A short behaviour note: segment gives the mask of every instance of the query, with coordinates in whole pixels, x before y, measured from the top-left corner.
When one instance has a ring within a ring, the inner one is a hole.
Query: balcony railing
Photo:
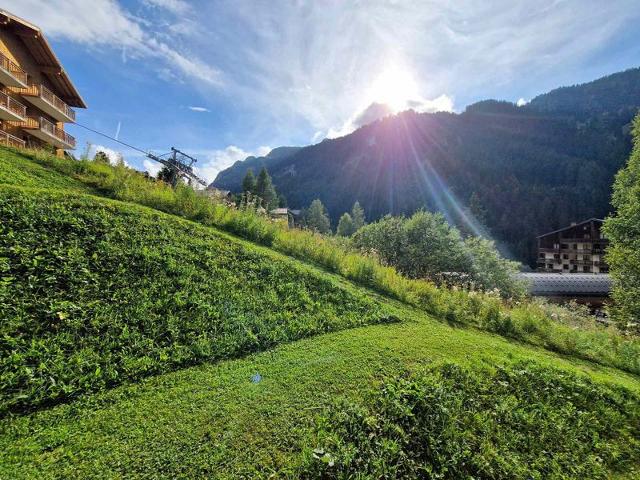
[[[0,68],[7,72],[21,83],[25,85],[27,84],[27,73],[19,66],[14,62],[4,55],[0,53]]]
[[[0,129],[0,144],[3,145],[12,147],[23,148],[25,145],[25,141],[14,136]]]
[[[26,117],[26,106],[17,101],[5,93],[0,91],[0,107],[10,111],[22,118]]]
[[[30,129],[35,129],[40,130],[54,137],[71,148],[75,148],[76,144],[75,138],[63,130],[59,128],[53,123],[42,117],[27,117],[25,123],[24,121],[21,128]]]
[[[39,97],[74,122],[76,117],[75,112],[72,108],[68,106],[65,102],[43,85],[33,84],[25,88],[16,88],[15,91],[26,97]]]

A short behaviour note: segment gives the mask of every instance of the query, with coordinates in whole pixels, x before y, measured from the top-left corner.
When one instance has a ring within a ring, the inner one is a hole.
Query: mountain
[[[520,107],[506,101],[486,100],[469,106],[460,114],[445,113],[421,114],[409,111],[373,122],[346,136],[292,151],[274,161],[264,161],[279,192],[283,193],[292,207],[306,207],[317,197],[327,206],[333,222],[357,200],[364,206],[370,221],[388,213],[407,214],[421,208],[440,211],[464,231],[485,233],[496,240],[506,255],[535,265],[536,235],[585,218],[606,216],[610,210],[609,200],[614,176],[630,153],[629,123],[640,106],[640,67],[581,85],[561,88],[535,98],[527,105]],[[219,175],[212,185],[238,192],[247,163],[239,162]]]
[[[225,190],[238,191],[242,183],[244,177],[249,169],[253,170],[254,174],[257,176],[260,170],[265,167],[270,171],[277,169],[278,162],[292,155],[301,149],[301,147],[289,147],[285,146],[276,148],[272,150],[265,156],[258,157],[250,156],[242,161],[237,161],[230,167],[220,172],[211,186]]]

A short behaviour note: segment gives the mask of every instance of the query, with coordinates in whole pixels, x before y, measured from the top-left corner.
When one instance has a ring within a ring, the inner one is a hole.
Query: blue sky
[[[255,0],[211,1],[192,0],[3,0],[3,7],[41,27],[90,108],[78,111],[78,122],[109,134],[149,151],[165,153],[174,145],[199,157],[200,173],[211,181],[219,170],[250,154],[263,154],[275,146],[309,144],[353,130],[376,109],[367,109],[374,101],[389,104],[391,112],[410,107],[420,111],[461,110],[470,103],[487,98],[526,100],[558,86],[580,83],[627,68],[640,66],[640,3],[636,0],[477,1],[328,0],[304,1]],[[156,167],[137,153],[71,124],[67,129],[79,140],[78,155],[88,141],[95,147],[122,153],[128,163],[140,169]]]

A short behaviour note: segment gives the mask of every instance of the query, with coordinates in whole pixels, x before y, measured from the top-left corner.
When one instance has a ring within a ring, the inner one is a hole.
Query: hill
[[[371,221],[387,213],[408,214],[422,207],[443,212],[449,220],[465,231],[486,233],[496,240],[505,254],[535,266],[535,239],[537,235],[585,218],[606,216],[610,210],[609,200],[614,176],[630,152],[629,124],[640,104],[640,69],[632,69],[582,85],[563,88],[535,98],[528,106],[519,107],[508,102],[486,101],[471,105],[461,114],[419,114],[409,111],[368,124],[347,136],[304,148],[268,166],[275,185],[293,207],[307,206],[317,197],[326,205],[334,223],[358,199]],[[220,178],[236,177],[235,183],[225,182],[225,188],[238,191],[246,167],[239,163],[220,173]]]
[[[0,420],[0,478],[115,478],[120,477],[319,478],[348,476],[355,469],[374,478],[407,476],[418,458],[446,478],[537,477],[596,478],[638,474],[639,455],[640,368],[637,343],[554,306],[550,311],[526,302],[511,306],[489,295],[450,291],[398,277],[393,271],[340,252],[307,232],[268,232],[261,220],[206,203],[187,189],[172,190],[125,168],[0,149],[0,391],[3,409]],[[269,249],[221,231],[214,224],[272,245]],[[434,457],[423,457],[423,445],[433,445]],[[405,470],[380,472],[383,465],[395,465]],[[473,402],[486,394],[486,405]],[[296,259],[273,249],[296,253]],[[333,265],[332,274],[320,265]]]

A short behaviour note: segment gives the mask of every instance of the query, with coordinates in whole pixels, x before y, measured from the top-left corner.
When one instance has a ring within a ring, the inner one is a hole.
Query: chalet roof
[[[586,223],[589,223],[593,221],[603,223],[604,221],[603,219],[599,219],[594,217],[572,225],[543,234],[536,237],[537,238],[545,237],[546,236],[564,231],[575,227],[580,226]]]
[[[277,208],[270,211],[270,213],[274,215],[286,215],[289,213],[289,209],[287,208]]]
[[[579,273],[519,273],[518,278],[525,281],[528,285],[529,293],[533,295],[550,296],[604,296],[608,295],[611,289],[611,277],[607,274]]]
[[[71,106],[81,108],[86,108],[86,104],[77,90],[71,81],[67,73],[46,39],[41,29],[25,20],[10,13],[5,10],[0,8],[0,26],[10,31],[15,34],[20,38],[35,60],[43,74],[49,79],[56,89],[56,93],[64,101]]]

